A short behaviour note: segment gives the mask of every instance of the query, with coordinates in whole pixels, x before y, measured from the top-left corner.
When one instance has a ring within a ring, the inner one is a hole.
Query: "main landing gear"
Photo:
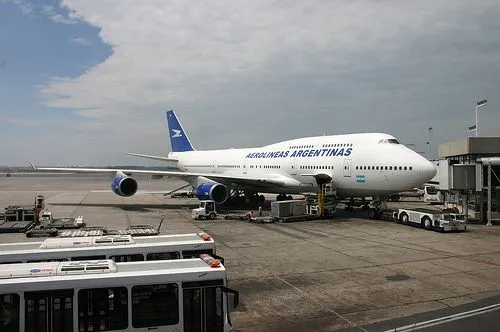
[[[235,188],[232,192],[225,204],[229,206],[242,207],[249,206],[247,205],[254,206],[260,206],[265,203],[265,199],[264,195],[259,195],[258,193],[250,192],[246,192]]]
[[[282,194],[280,194],[276,196],[276,201],[293,200],[293,197],[290,195]]]

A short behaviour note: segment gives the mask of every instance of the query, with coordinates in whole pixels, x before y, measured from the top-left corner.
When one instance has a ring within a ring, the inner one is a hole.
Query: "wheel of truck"
[[[422,228],[426,229],[427,230],[431,230],[432,228],[432,222],[430,218],[426,217],[424,217],[422,221]]]
[[[404,212],[402,212],[399,217],[400,222],[405,225],[408,224],[409,219],[408,215]]]
[[[376,209],[374,208],[370,208],[368,212],[368,217],[371,219],[378,219],[378,213]]]
[[[216,215],[216,214],[212,212],[212,213],[209,214],[209,219],[213,219],[211,220],[215,219]]]

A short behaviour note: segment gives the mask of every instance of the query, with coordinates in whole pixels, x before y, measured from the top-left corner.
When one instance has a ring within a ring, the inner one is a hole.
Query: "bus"
[[[5,332],[60,332],[129,331],[180,331],[191,332],[228,331],[232,329],[229,312],[238,305],[239,293],[227,287],[226,270],[219,261],[208,255],[202,255],[197,259],[188,259],[117,263],[111,260],[72,261],[11,264],[0,265],[0,331]]]
[[[111,259],[117,262],[122,262],[197,258],[202,254],[209,254],[219,259],[224,263],[222,258],[216,255],[215,243],[212,237],[205,233],[201,232],[193,234],[160,235],[156,236],[133,237],[129,235],[117,235],[85,237],[49,238],[42,242],[28,242],[0,244],[0,264],[13,263],[24,263],[50,261],[70,261],[93,260]]]
[[[442,192],[435,186],[430,186],[426,185],[425,187],[424,185],[424,202],[426,202],[432,204],[443,204],[444,202],[444,196]]]

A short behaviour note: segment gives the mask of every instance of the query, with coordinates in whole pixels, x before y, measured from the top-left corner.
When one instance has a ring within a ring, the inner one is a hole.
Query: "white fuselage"
[[[291,140],[256,148],[201,151],[171,152],[168,157],[178,159],[178,169],[187,172],[201,172],[206,173],[255,177],[271,175],[282,178],[284,184],[273,186],[244,185],[241,189],[252,192],[297,194],[317,191],[316,175],[323,174],[330,176],[340,197],[381,196],[410,189],[425,183],[435,175],[436,169],[433,164],[416,152],[400,144],[391,135],[375,133],[353,134],[310,137]],[[199,183],[191,183],[194,187]]]

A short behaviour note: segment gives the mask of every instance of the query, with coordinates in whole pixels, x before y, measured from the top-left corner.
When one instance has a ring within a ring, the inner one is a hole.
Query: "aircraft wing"
[[[271,174],[257,177],[237,174],[225,174],[203,173],[192,172],[170,171],[147,170],[133,169],[128,170],[126,169],[90,168],[76,168],[42,167],[36,167],[30,160],[29,162],[34,170],[38,170],[59,172],[82,173],[107,173],[111,175],[117,173],[121,173],[129,176],[133,174],[141,174],[152,175],[158,178],[163,176],[166,177],[174,177],[184,179],[195,177],[204,177],[220,183],[228,184],[232,183],[237,184],[243,184],[262,187],[271,186],[299,185],[298,181],[292,178],[276,174],[275,175]]]
[[[159,156],[147,155],[143,154],[131,153],[126,153],[129,155],[138,157],[143,158],[155,160],[165,161],[170,162],[176,162],[179,160],[172,158],[165,157]]]

